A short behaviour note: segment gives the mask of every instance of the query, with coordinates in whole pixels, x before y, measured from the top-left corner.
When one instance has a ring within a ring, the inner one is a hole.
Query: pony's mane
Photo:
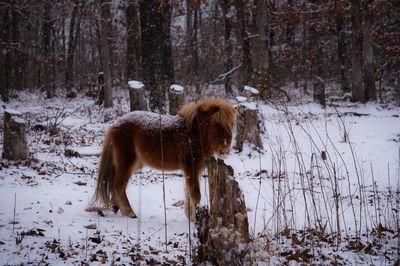
[[[220,124],[227,132],[232,133],[232,130],[236,122],[236,111],[231,105],[224,101],[220,99],[214,98],[203,100],[196,103],[191,103],[184,106],[181,109],[178,113],[185,121],[188,127],[191,128],[194,120],[200,111],[205,112],[210,112],[214,111],[210,118],[211,122]]]

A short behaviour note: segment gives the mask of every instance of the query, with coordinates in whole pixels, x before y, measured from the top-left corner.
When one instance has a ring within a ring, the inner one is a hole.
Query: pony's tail
[[[103,205],[103,207],[108,208],[113,205],[112,199],[113,187],[113,182],[115,175],[115,166],[113,160],[113,147],[112,145],[109,134],[106,138],[104,143],[100,161],[96,189],[92,199],[90,203],[93,207],[97,202]]]

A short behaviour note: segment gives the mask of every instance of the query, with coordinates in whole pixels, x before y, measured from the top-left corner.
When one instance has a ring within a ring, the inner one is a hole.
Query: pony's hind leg
[[[116,212],[119,210],[121,211],[122,215],[127,216],[133,218],[137,217],[130,204],[126,193],[126,189],[130,178],[133,172],[138,169],[138,163],[133,163],[129,165],[119,165],[116,170],[116,178],[114,186],[113,201],[115,205],[113,207],[113,211]]]
[[[113,187],[112,200],[114,205],[113,210],[114,212],[121,211],[122,215],[127,216],[133,218],[137,217],[130,204],[126,193],[126,189],[132,173],[140,168],[140,163],[137,158],[133,150],[130,145],[126,145],[126,141],[124,146],[120,146],[116,149],[115,164],[115,177]]]

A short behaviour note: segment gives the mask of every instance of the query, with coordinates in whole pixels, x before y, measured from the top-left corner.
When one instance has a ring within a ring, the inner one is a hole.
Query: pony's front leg
[[[185,212],[186,216],[194,223],[196,222],[196,208],[197,204],[195,204],[188,192],[186,189],[185,194],[185,200],[184,204]]]
[[[191,166],[184,168],[185,178],[185,212],[188,218],[193,222],[195,222],[196,211],[196,207],[199,203],[201,198],[199,178],[202,168],[200,167],[189,167]]]

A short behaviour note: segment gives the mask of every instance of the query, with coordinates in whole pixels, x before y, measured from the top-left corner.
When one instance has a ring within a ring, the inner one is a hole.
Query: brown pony
[[[217,153],[228,153],[231,145],[232,133],[236,120],[236,111],[232,106],[220,99],[209,99],[185,105],[176,116],[164,115],[141,111],[134,111],[122,117],[109,129],[104,142],[100,162],[96,190],[92,200],[92,205],[99,201],[106,208],[112,207],[115,212],[121,210],[122,215],[137,218],[129,202],[126,193],[126,188],[131,175],[145,165],[155,169],[172,170],[182,169],[185,175],[186,195],[186,205],[195,206],[200,202],[200,196],[199,177],[205,167],[205,161]],[[186,214],[192,219],[194,212],[186,210]]]

